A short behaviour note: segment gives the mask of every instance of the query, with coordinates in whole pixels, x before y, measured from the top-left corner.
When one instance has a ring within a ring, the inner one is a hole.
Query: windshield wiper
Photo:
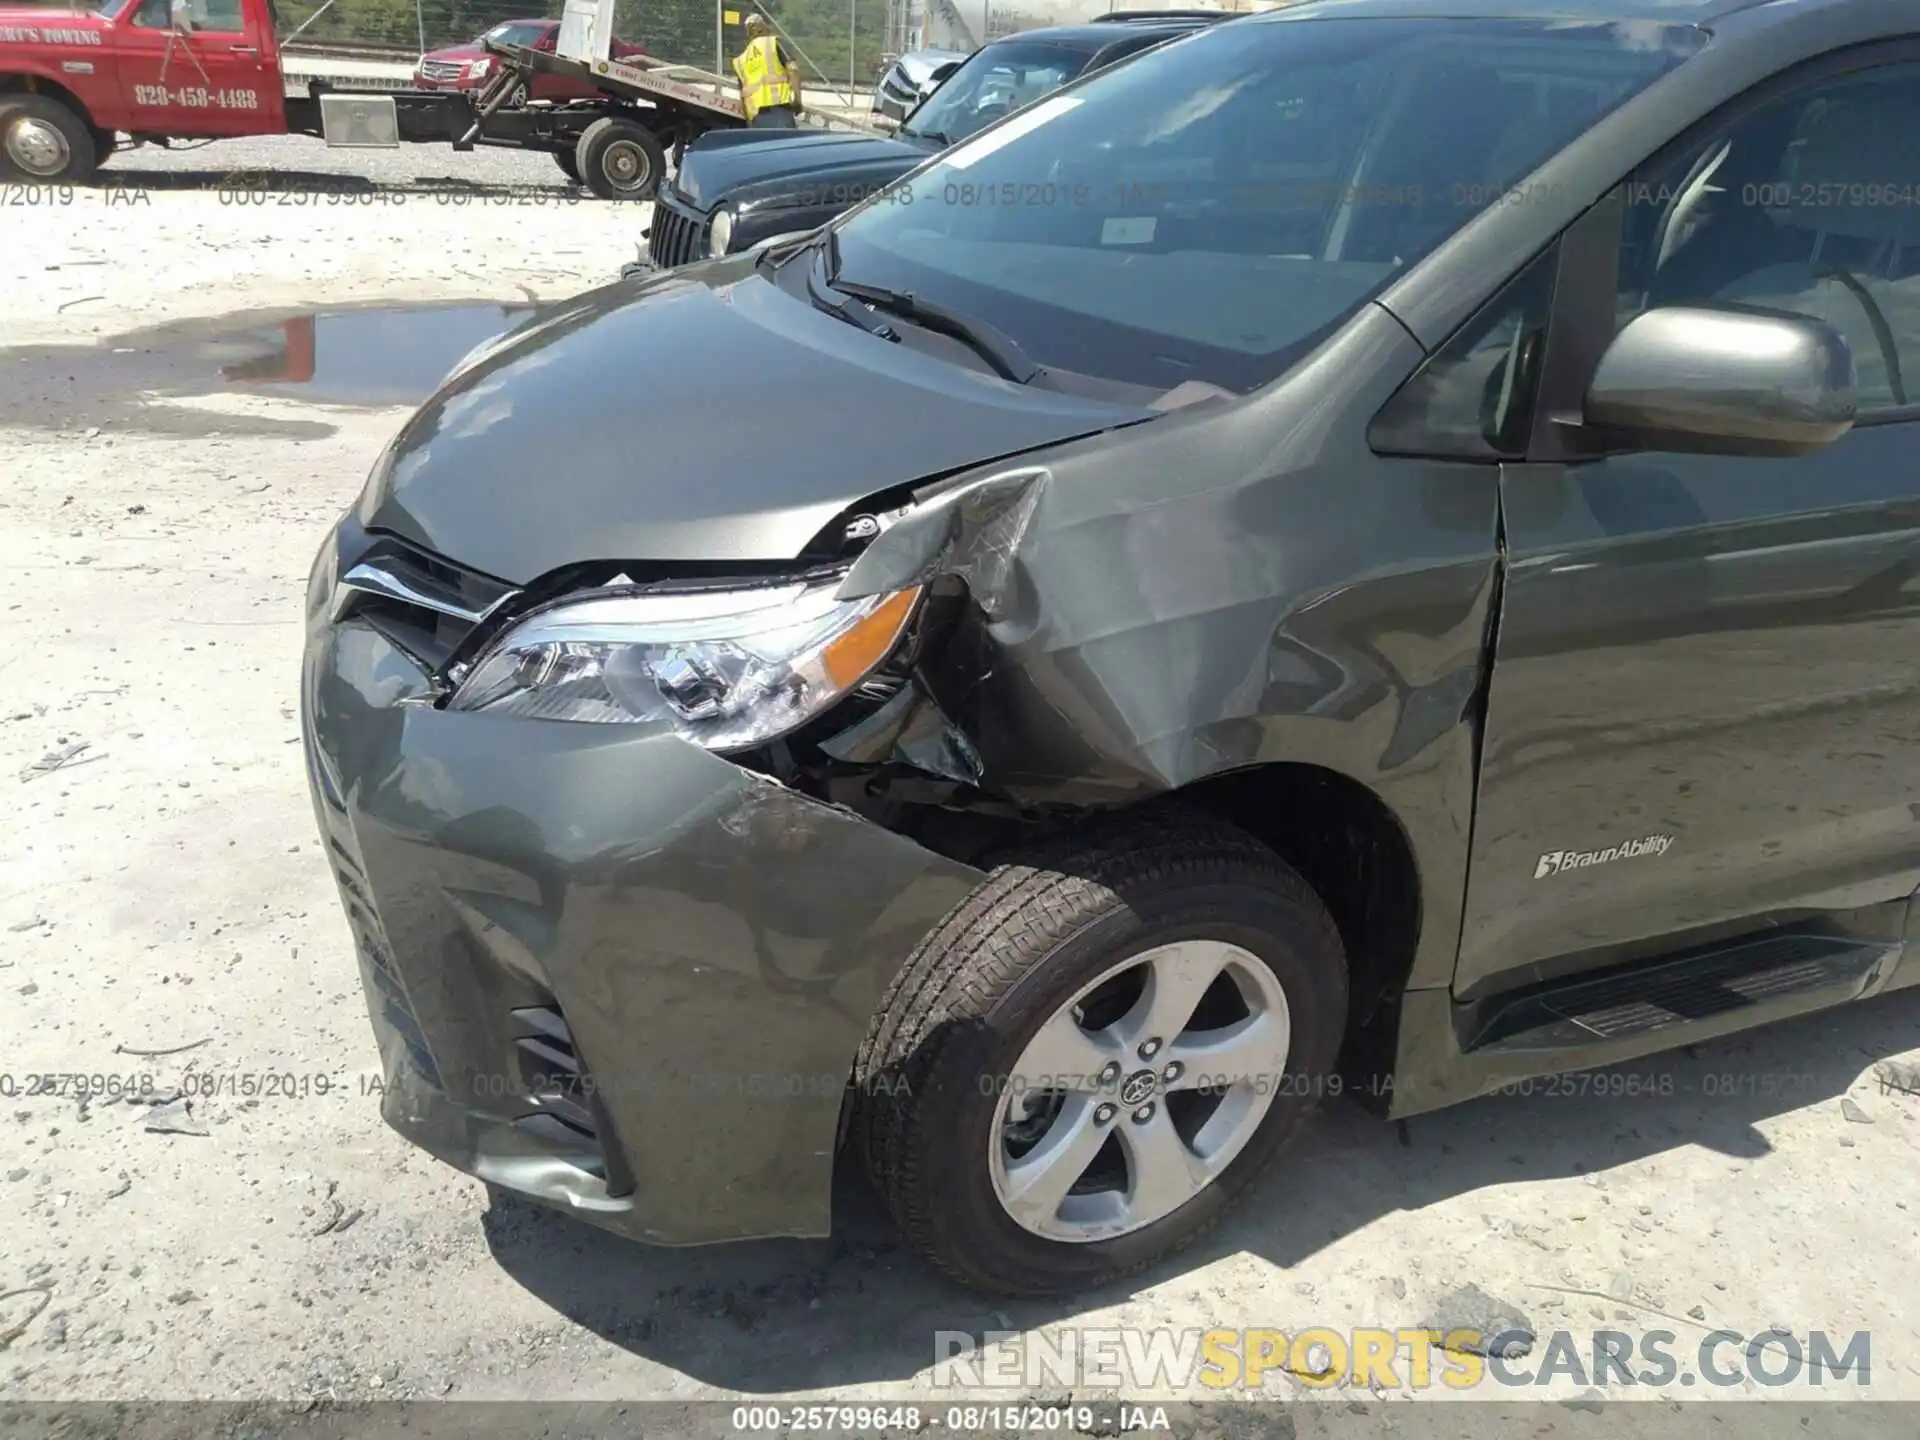
[[[809,300],[815,307],[873,335],[897,343],[900,337],[892,327],[856,299],[830,294],[817,283],[816,270],[824,269],[828,285],[837,269],[837,242],[831,229],[823,231],[824,241],[814,252],[820,265],[809,265],[805,281]]]
[[[940,131],[924,130],[902,125],[895,133],[918,139],[924,139],[934,143],[943,148],[949,148],[954,142],[951,137]]]
[[[970,347],[1002,377],[1016,384],[1027,384],[1043,371],[1013,339],[986,322],[960,314],[906,292],[899,292],[838,278],[837,242],[830,242],[828,282],[836,290],[937,333],[946,335]]]

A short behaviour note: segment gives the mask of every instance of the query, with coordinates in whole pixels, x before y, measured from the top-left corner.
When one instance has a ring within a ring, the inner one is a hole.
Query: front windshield
[[[1079,74],[1091,57],[1086,52],[1041,42],[1015,41],[993,44],[964,62],[904,123],[901,130],[951,144],[968,137],[1015,110],[1054,91]]]
[[[1280,374],[1392,279],[1497,200],[1523,198],[1516,184],[1613,108],[1697,51],[1705,39],[1697,29],[1644,22],[1512,21],[1440,18],[1229,21],[1094,75],[950,151],[850,215],[836,237],[845,280],[905,293],[992,324],[1048,367],[1158,388],[1196,379],[1244,394]]]
[[[500,44],[507,44],[528,47],[536,46],[548,27],[541,23],[507,22],[496,26],[486,34],[485,38]]]

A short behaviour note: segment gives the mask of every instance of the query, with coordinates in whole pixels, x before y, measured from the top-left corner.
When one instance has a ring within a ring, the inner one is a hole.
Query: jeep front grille
[[[677,208],[663,195],[656,201],[648,237],[648,259],[659,268],[673,268],[707,257],[709,217]]]

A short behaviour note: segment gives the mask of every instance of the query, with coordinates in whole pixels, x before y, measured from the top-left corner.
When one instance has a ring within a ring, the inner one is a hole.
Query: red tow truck
[[[732,79],[630,53],[609,59],[612,0],[568,0],[568,37],[554,53],[487,38],[484,45],[502,62],[483,90],[347,89],[319,79],[289,82],[267,0],[105,0],[95,10],[0,6],[0,179],[43,183],[85,181],[111,152],[124,146],[290,133],[318,136],[334,147],[391,148],[404,143],[441,143],[463,151],[483,145],[549,151],[563,171],[604,199],[643,200],[653,195],[668,156],[708,129],[741,127],[744,117]],[[585,97],[540,100],[542,76],[566,77]]]

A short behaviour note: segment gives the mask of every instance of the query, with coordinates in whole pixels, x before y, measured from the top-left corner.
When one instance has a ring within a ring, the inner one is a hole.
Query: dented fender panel
[[[1366,421],[1418,364],[1423,352],[1389,314],[1365,311],[1279,384],[1243,402],[1175,411],[1154,422],[1050,448],[1024,464],[956,479],[882,534],[854,566],[841,593],[864,594],[951,574],[967,584],[976,634],[952,652],[970,659],[933,678],[944,710],[966,737],[983,788],[1026,807],[1125,805],[1239,769],[1287,761],[1323,767],[1367,785],[1401,821],[1422,874],[1423,924],[1412,984],[1447,985],[1457,945],[1473,793],[1475,731],[1497,571],[1497,479],[1492,466],[1376,457],[1365,445]]]

